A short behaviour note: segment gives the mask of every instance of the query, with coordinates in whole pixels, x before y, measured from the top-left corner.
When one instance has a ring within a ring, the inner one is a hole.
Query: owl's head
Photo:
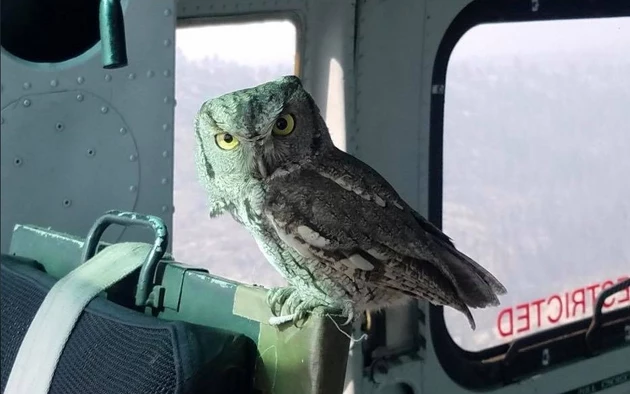
[[[208,186],[213,184],[215,194],[238,183],[263,180],[268,177],[280,166],[309,158],[333,146],[328,130],[311,95],[305,91],[298,77],[286,76],[276,80],[250,88],[229,93],[210,100],[203,104],[195,119],[195,129],[197,144],[197,161],[203,182]]]

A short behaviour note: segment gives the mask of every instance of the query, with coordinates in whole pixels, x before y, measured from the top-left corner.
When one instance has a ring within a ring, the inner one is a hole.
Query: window
[[[176,35],[177,48],[176,59],[176,91],[177,105],[175,111],[174,181],[173,252],[178,261],[207,268],[211,273],[239,281],[270,286],[281,286],[285,282],[263,256],[254,240],[246,230],[233,220],[229,214],[214,218],[209,218],[205,193],[198,181],[194,158],[194,147],[193,118],[204,101],[228,92],[257,85],[284,75],[294,74],[296,47],[296,27],[289,21],[266,21],[262,22],[229,24],[178,28]]]
[[[604,289],[630,275],[630,137],[628,133],[630,97],[630,17],[582,20],[563,20],[479,25],[465,33],[452,51],[446,74],[443,137],[443,178],[442,227],[460,249],[495,274],[508,290],[499,307],[473,311],[478,329],[472,334],[464,317],[449,308],[444,309],[446,324],[454,342],[466,350],[477,351],[591,316],[594,298]],[[630,306],[630,292],[627,288],[607,300],[604,311]]]

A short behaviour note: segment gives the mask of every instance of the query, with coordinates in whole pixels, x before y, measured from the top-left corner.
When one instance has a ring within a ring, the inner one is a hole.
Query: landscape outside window
[[[592,315],[593,300],[602,290],[630,275],[630,139],[628,132],[630,93],[630,18],[492,24],[477,26],[465,34],[456,46],[449,61],[445,92],[443,178],[443,229],[460,249],[489,269],[509,290],[500,307],[473,311],[479,328],[472,334],[461,315],[445,307],[447,326],[455,342],[467,350],[477,351]],[[623,291],[607,300],[604,311],[630,306],[630,291]]]

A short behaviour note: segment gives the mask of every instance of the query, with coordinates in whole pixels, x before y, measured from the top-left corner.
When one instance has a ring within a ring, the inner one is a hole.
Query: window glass
[[[284,285],[284,281],[263,256],[254,240],[244,228],[233,220],[229,214],[214,218],[209,218],[205,193],[198,181],[194,157],[194,145],[193,120],[202,103],[212,98],[228,92],[253,86],[286,75],[294,74],[296,47],[296,28],[290,21],[266,21],[251,23],[242,23],[178,28],[176,35],[176,92],[177,104],[175,111],[174,183],[173,252],[178,261],[207,268],[211,273],[244,282],[272,286]]]
[[[495,274],[509,290],[499,307],[473,311],[478,329],[472,334],[464,316],[445,307],[447,326],[456,343],[468,350],[481,350],[592,315],[593,301],[602,290],[630,275],[630,72],[630,18],[510,23],[477,26],[464,35],[452,53],[447,70],[444,123],[443,228],[459,248]],[[605,311],[630,306],[630,291],[625,290],[606,301]]]

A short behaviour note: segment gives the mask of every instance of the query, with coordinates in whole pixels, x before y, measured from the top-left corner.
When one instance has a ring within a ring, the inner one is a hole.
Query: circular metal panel
[[[2,242],[4,248],[16,223],[47,227],[84,237],[93,222],[106,211],[112,209],[133,211],[136,202],[139,182],[139,167],[138,152],[131,132],[118,112],[103,99],[90,93],[81,91],[67,91],[53,93],[24,96],[2,108],[1,159],[2,192],[1,196]],[[122,228],[113,228],[105,234],[104,239],[110,242],[116,241],[122,234]]]

